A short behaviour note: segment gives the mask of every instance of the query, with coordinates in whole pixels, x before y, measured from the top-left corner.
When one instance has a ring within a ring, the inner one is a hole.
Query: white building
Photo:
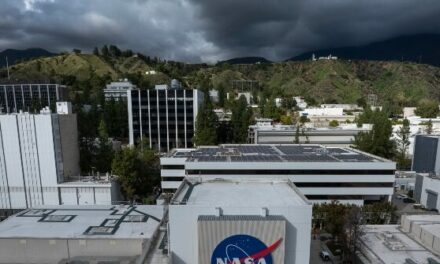
[[[415,200],[428,210],[440,210],[439,191],[440,193],[440,178],[434,174],[417,174],[415,184],[414,196]]]
[[[300,116],[305,116],[309,117],[316,116],[342,116],[343,114],[344,108],[340,107],[336,108],[337,107],[333,108],[307,108],[302,111],[299,112]]]
[[[79,161],[79,152],[76,115],[71,113],[65,114],[51,114],[50,110],[45,109],[39,114],[20,113],[14,114],[0,115],[0,210],[17,210],[46,205],[73,204],[110,204],[112,200],[112,183],[108,179],[94,183],[89,179],[77,179],[80,174]],[[74,180],[79,186],[75,187],[66,183]],[[117,197],[115,192],[113,197]]]
[[[160,157],[161,165],[162,188],[166,192],[173,192],[178,188],[185,177],[200,177],[205,180],[218,179],[288,179],[294,183],[307,198],[314,203],[327,202],[335,199],[345,203],[363,204],[365,200],[372,201],[390,201],[394,186],[395,178],[394,172],[396,167],[395,163],[373,155],[349,148],[324,147],[317,145],[250,145],[222,145],[214,147],[200,147],[196,149],[176,149],[167,156]]]
[[[37,207],[33,209],[29,209],[13,216],[0,223],[0,263],[142,263],[157,233],[164,214],[163,206],[141,206],[69,206]]]
[[[439,263],[440,259],[438,256],[440,253],[440,216],[436,215],[403,215],[401,221],[401,226],[395,225],[367,225],[362,228],[364,234],[361,238],[362,243],[361,252],[358,256],[362,264],[397,263],[406,263],[410,264],[419,263]]]
[[[104,95],[106,100],[110,100],[112,98],[116,100],[123,98],[124,100],[127,96],[127,90],[134,89],[136,89],[136,86],[134,85],[126,79],[122,79],[117,82],[110,82],[112,83],[106,85],[106,88],[102,91],[104,91]]]
[[[363,108],[359,106],[356,104],[321,104],[321,108],[341,108],[345,111],[363,111]]]
[[[307,108],[308,105],[304,98],[300,96],[296,96],[292,98],[296,101],[296,104],[297,102],[296,106],[301,109],[303,109]]]
[[[347,147],[352,145],[356,135],[361,132],[367,132],[371,131],[371,125],[366,124],[359,128],[355,124],[351,124],[333,128],[325,127],[327,128],[310,128],[306,127],[299,130],[299,143],[308,144],[318,144],[326,146]],[[248,142],[254,144],[285,144],[294,143],[297,132],[296,126],[290,125],[272,125],[268,123],[261,124],[257,120],[257,124],[249,126]]]
[[[197,264],[216,263],[220,264],[233,263],[251,263],[247,257],[253,256],[255,263],[281,263],[298,264],[309,263],[312,206],[298,191],[290,181],[269,181],[227,180],[212,180],[204,181],[194,178],[189,178],[182,185],[175,194],[169,208],[169,217],[170,251],[172,264],[184,264],[188,263]]]

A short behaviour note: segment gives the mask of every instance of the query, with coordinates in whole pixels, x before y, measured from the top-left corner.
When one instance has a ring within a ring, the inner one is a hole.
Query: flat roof
[[[428,263],[427,259],[430,258],[440,262],[440,259],[400,230],[398,225],[368,225],[363,227],[365,234],[361,239],[362,243],[364,244],[363,251],[366,251],[368,256],[373,263],[391,263],[389,264],[407,263],[405,259],[410,259],[418,263]]]
[[[265,207],[309,205],[310,204],[306,198],[299,192],[294,184],[286,180],[259,180],[229,180],[219,179],[200,182],[191,178],[187,178],[175,194],[173,200],[173,204],[181,204],[205,206],[246,207],[251,206]]]
[[[152,238],[160,224],[163,217],[164,211],[163,207],[154,205],[118,206],[62,206],[40,207],[26,210],[10,217],[4,221],[0,223],[0,238],[41,238],[64,239],[93,239],[97,238],[116,239],[148,239]]]
[[[226,145],[200,147],[196,149],[176,149],[168,156],[174,158],[187,158],[187,162],[333,162],[383,162],[391,162],[391,161],[357,150],[351,148],[339,147],[325,147],[320,145],[308,144],[294,145],[296,144],[283,144],[279,145],[271,144],[246,144],[242,145],[224,144]]]

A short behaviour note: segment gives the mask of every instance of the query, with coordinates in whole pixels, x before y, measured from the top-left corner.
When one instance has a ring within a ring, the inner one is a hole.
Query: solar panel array
[[[355,152],[348,149],[340,148],[326,148],[316,145],[230,145],[223,145],[218,147],[214,147],[200,148],[190,152],[177,152],[175,156],[185,157],[183,156],[191,157],[191,161],[210,162],[224,162],[228,161],[237,162],[281,162],[285,161],[290,162],[370,162],[376,159],[365,154]]]
[[[338,161],[332,157],[328,155],[286,155],[282,157],[287,161],[296,162],[333,162]]]
[[[227,161],[227,157],[223,156],[202,156],[197,158],[197,160],[200,162],[225,162]]]
[[[278,149],[283,153],[287,155],[294,155],[296,154],[301,155],[309,153],[316,153],[317,150],[322,148],[318,146],[277,146]]]
[[[250,155],[246,156],[231,156],[231,161],[234,162],[280,162],[284,161],[278,156],[274,155]]]
[[[266,154],[270,154],[274,155],[278,154],[275,149],[271,146],[237,146],[236,149],[240,152],[244,154],[251,153]]]

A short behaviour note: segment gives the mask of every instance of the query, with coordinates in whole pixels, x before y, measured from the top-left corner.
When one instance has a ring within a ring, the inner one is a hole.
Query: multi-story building
[[[34,84],[30,83],[28,84],[0,84],[0,112],[5,113],[12,113],[22,111],[31,111],[38,110],[44,107],[53,106],[58,101],[62,101],[68,99],[68,90],[66,86],[57,84]]]
[[[198,110],[203,100],[203,93],[197,90],[171,89],[165,86],[152,90],[128,90],[127,97],[129,128],[129,138],[130,144],[134,144],[141,140],[147,140],[152,148],[162,151],[168,151],[174,148],[188,148],[193,146],[193,139],[195,131],[195,126]]]
[[[274,125],[268,124],[258,124],[249,126],[248,141],[249,143],[258,144],[285,144],[294,143],[297,136],[299,143],[314,144],[319,144],[327,146],[350,147],[353,143],[356,135],[361,132],[367,132],[371,131],[371,126],[367,124],[359,128],[354,123],[352,126],[348,126],[332,128],[302,128],[297,131],[296,126],[290,125]]]
[[[439,142],[440,138],[440,135],[416,135],[414,142],[414,147],[412,165],[412,170],[419,173],[431,173],[440,174],[440,146]]]
[[[219,264],[236,263],[279,263],[300,264],[309,263],[311,231],[312,206],[291,182],[286,180],[207,180],[192,178],[187,178],[175,194],[169,206],[169,251],[173,264],[182,264],[187,263],[200,264],[215,263]]]
[[[122,99],[126,99],[127,95],[127,90],[134,89],[136,89],[136,86],[134,85],[126,79],[122,79],[117,82],[112,82],[109,84],[107,84],[105,89],[103,90],[105,98],[107,101],[111,99],[112,98],[117,101],[117,100]]]
[[[112,200],[112,192],[116,191],[108,178],[96,181],[91,178],[80,177],[78,137],[76,115],[71,113],[61,114],[54,114],[46,107],[40,114],[18,113],[0,115],[0,210],[18,210],[43,205],[76,204],[110,204]],[[60,109],[64,110],[70,108],[59,104]]]
[[[328,148],[317,145],[221,145],[217,147],[200,147],[196,149],[176,149],[167,156],[161,157],[161,167],[162,187],[165,192],[173,192],[178,188],[185,177],[200,177],[204,179],[236,179],[240,178],[253,179],[290,179],[309,200],[316,203],[337,200],[348,203],[362,204],[366,202],[379,201],[390,201],[394,188],[396,164],[388,160],[350,148],[328,147]]]

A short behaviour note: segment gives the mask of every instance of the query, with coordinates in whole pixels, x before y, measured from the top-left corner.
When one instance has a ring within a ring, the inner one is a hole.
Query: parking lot
[[[339,264],[338,257],[335,257],[331,256],[332,259],[329,261],[323,261],[319,255],[319,254],[323,249],[331,254],[330,252],[325,245],[319,238],[313,239],[313,236],[311,242],[310,257],[310,263],[313,264],[323,264],[327,263]]]

